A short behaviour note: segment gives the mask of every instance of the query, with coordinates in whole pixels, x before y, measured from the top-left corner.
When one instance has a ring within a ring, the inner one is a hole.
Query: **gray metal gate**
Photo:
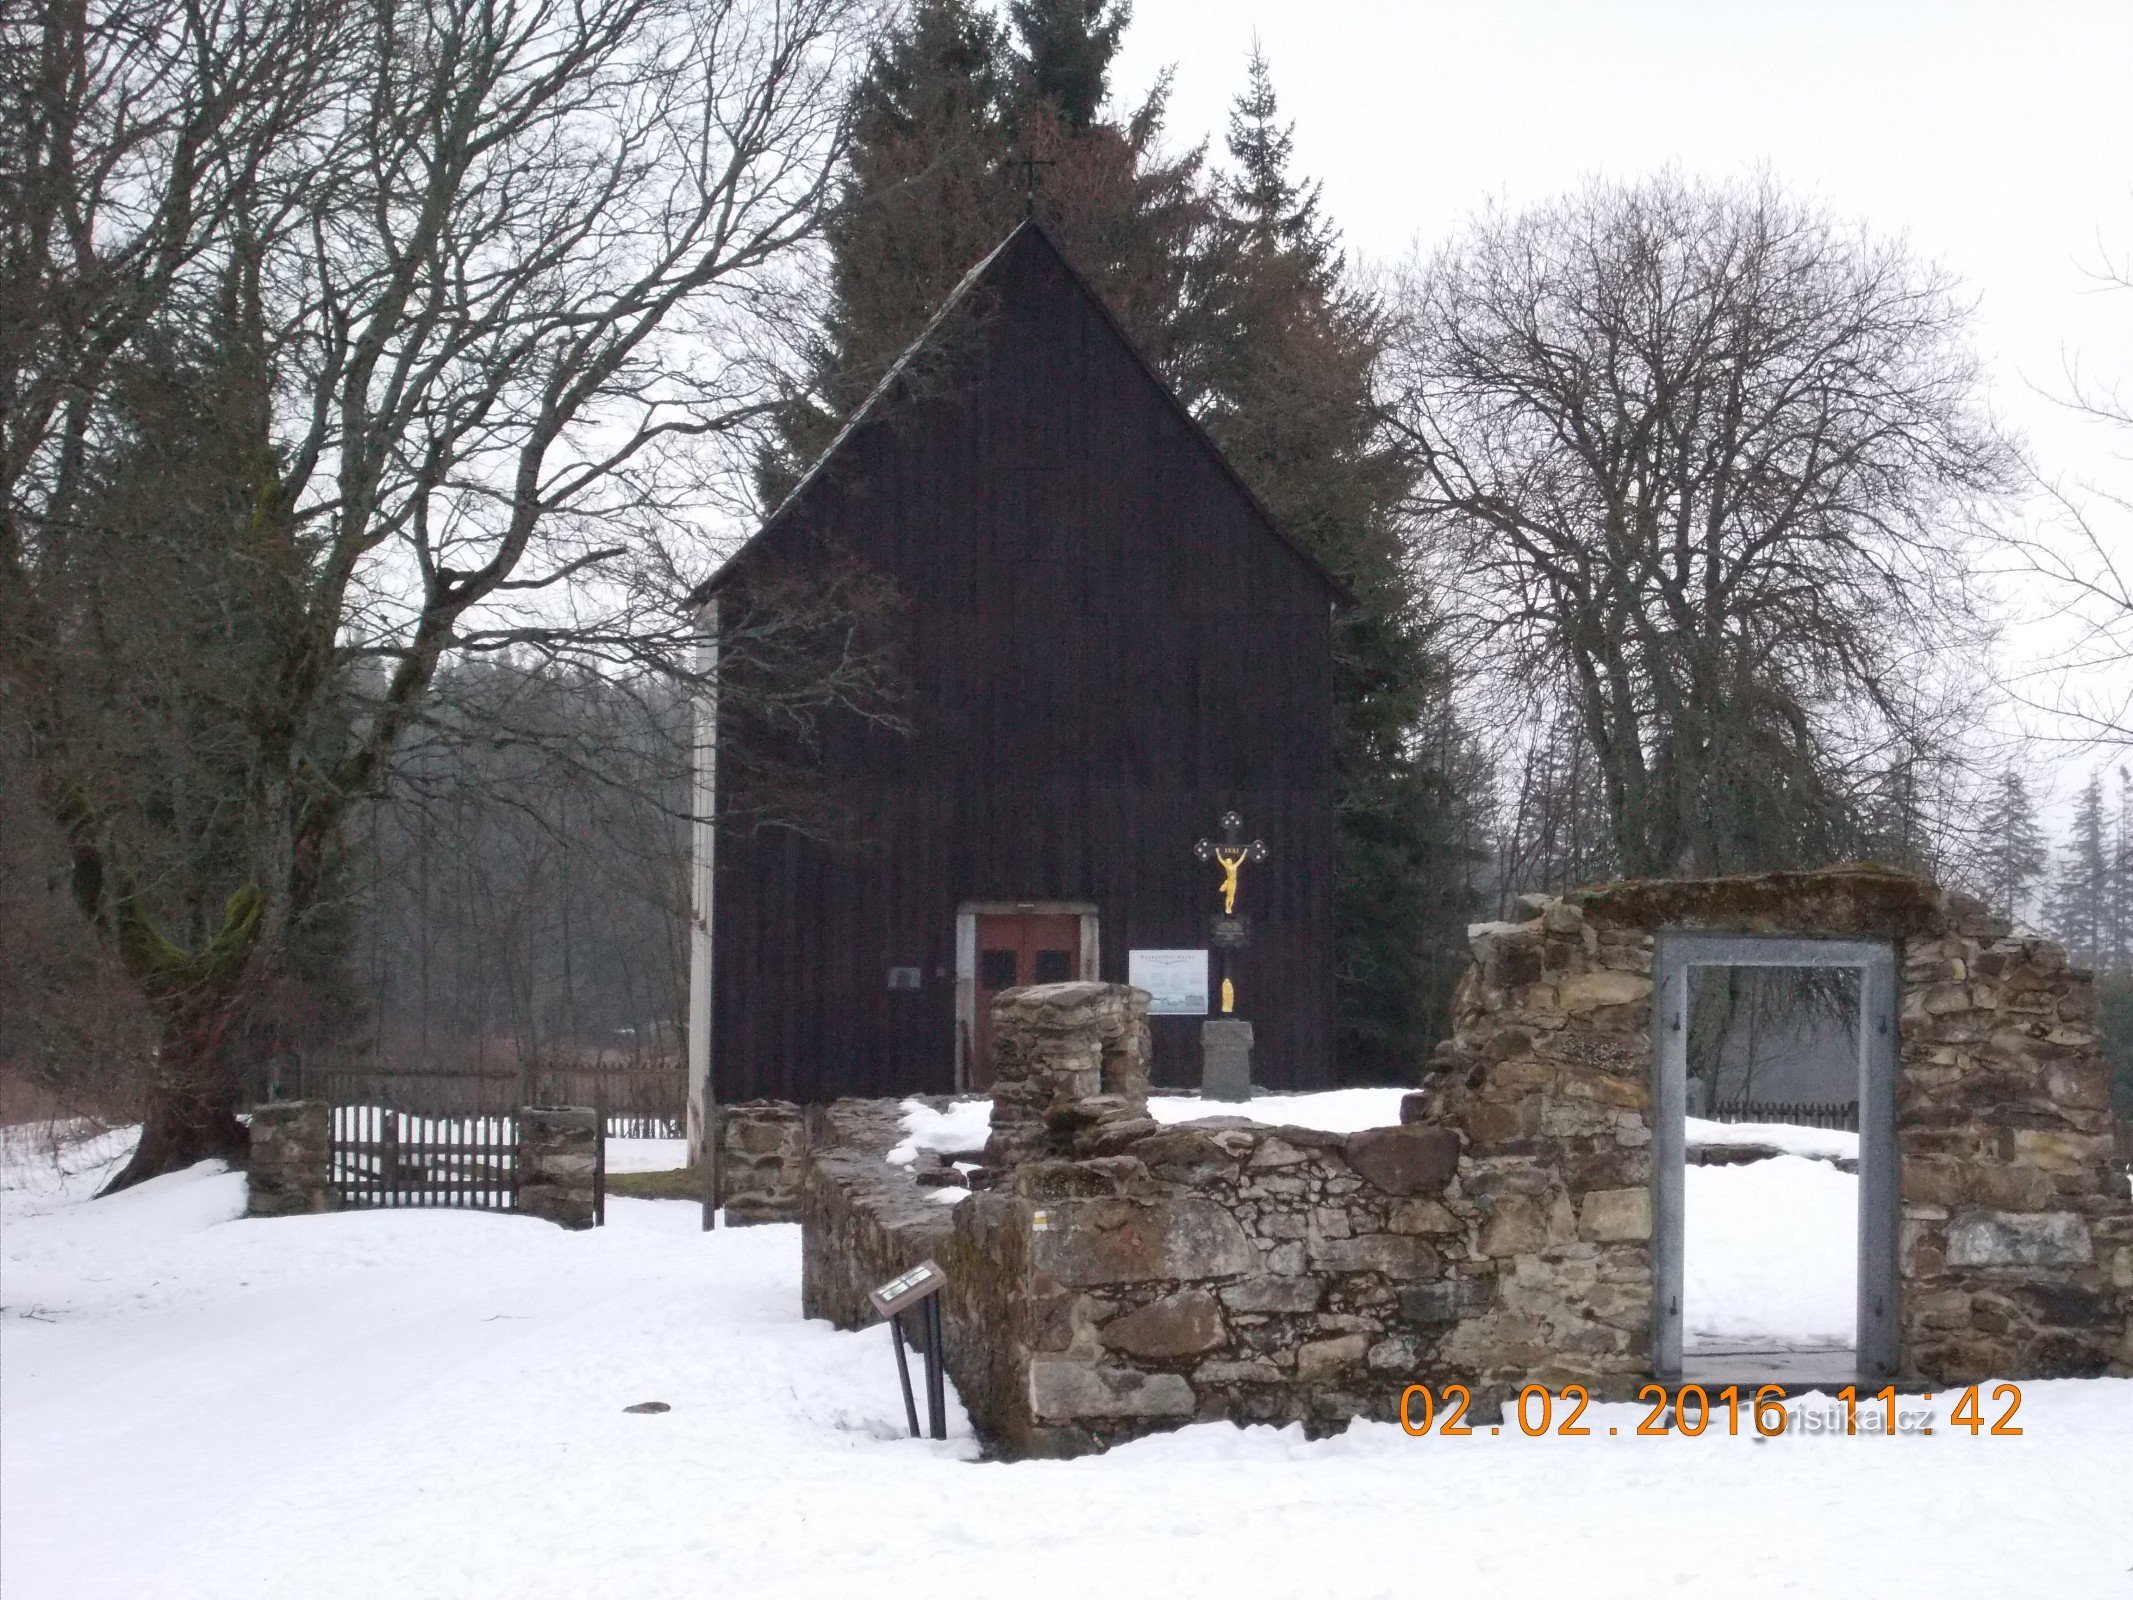
[[[1897,1371],[1900,1341],[1897,1260],[1900,1206],[1895,1110],[1899,1039],[1894,945],[1884,941],[1722,934],[1672,930],[1659,934],[1654,957],[1653,1054],[1653,1354],[1655,1377],[1678,1382],[1683,1353],[1684,1213],[1684,1123],[1688,1058],[1690,973],[1696,967],[1741,967],[1855,969],[1860,973],[1857,1071],[1860,1144],[1860,1190],[1856,1351],[1859,1379],[1890,1379]]]

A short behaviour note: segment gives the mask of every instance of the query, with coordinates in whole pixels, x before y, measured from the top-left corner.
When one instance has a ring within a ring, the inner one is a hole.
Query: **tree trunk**
[[[239,1087],[221,1059],[218,1027],[206,1041],[181,1025],[166,1027],[146,1096],[141,1136],[130,1160],[106,1185],[100,1195],[110,1195],[152,1177],[184,1169],[204,1159],[223,1159],[241,1167],[249,1153],[249,1132],[238,1118]]]
[[[261,928],[263,902],[249,886],[231,895],[218,933],[197,953],[182,950],[158,934],[133,896],[121,897],[115,922],[121,956],[160,1019],[160,1039],[146,1089],[142,1136],[130,1160],[100,1193],[110,1195],[152,1177],[183,1169],[203,1159],[220,1158],[241,1164],[249,1154],[249,1132],[237,1118],[241,1088],[222,1047],[229,1023],[244,997]]]

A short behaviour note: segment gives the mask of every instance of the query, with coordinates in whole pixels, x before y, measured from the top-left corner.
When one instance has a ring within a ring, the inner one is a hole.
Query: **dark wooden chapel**
[[[1264,1088],[1310,1088],[1333,1082],[1331,625],[1341,586],[1285,534],[1138,352],[1044,225],[1029,220],[975,267],[887,380],[757,533],[697,594],[711,635],[726,586],[772,564],[856,556],[897,586],[907,734],[853,722],[821,740],[822,781],[848,795],[858,822],[852,842],[828,845],[782,829],[698,828],[699,925],[691,1019],[707,1023],[709,1092],[718,1101],[958,1092],[988,1082],[988,999],[1008,985],[1086,978],[1126,981],[1136,953],[1208,949],[1222,871],[1194,853],[1231,810],[1268,853],[1244,868],[1236,911],[1249,921],[1249,943],[1232,953],[1238,1016],[1255,1025],[1254,1078]],[[1156,1082],[1198,1084],[1200,1015],[1153,1017]],[[744,733],[717,719],[720,766]]]

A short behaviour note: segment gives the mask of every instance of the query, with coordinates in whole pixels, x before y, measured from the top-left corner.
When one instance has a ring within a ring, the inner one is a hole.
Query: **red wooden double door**
[[[1001,990],[1027,985],[1073,981],[1081,977],[1081,916],[1069,913],[979,914],[976,919],[977,949],[975,1039],[972,1088],[984,1088],[993,1080],[991,1002]]]

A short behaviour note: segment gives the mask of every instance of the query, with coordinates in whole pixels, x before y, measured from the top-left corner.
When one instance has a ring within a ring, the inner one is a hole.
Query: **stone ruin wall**
[[[1001,1073],[987,1158],[996,1179],[954,1208],[947,1254],[950,1363],[964,1401],[989,1444],[1007,1455],[1073,1455],[1190,1420],[1295,1421],[1329,1432],[1356,1415],[1394,1417],[1406,1384],[1472,1378],[1452,1346],[1460,1323],[1490,1303],[1493,1285],[1464,1258],[1473,1220],[1457,1191],[1458,1135],[1444,1128],[1403,1125],[1344,1136],[1220,1116],[1166,1129],[1146,1115],[1147,997],[1120,985],[1062,984],[1008,992],[994,1015]]]
[[[800,1196],[803,1316],[826,1319],[841,1329],[860,1329],[877,1319],[866,1293],[927,1259],[944,1256],[951,1234],[951,1210],[917,1185],[911,1168],[889,1165],[887,1155],[903,1138],[899,1101],[846,1100],[812,1110],[808,1118],[810,1141]]]
[[[1629,1398],[1650,1375],[1652,935],[1662,927],[1896,940],[1900,956],[1903,1378],[1916,1383],[2133,1371],[2133,1204],[2115,1164],[2092,986],[2048,941],[2017,938],[1973,904],[1901,873],[1847,869],[1696,883],[1629,884],[1522,902],[1523,920],[1473,929],[1474,964],[1455,995],[1455,1031],[1396,1127],[1343,1136],[1222,1117],[1165,1129],[1146,1117],[1146,998],[1117,985],[1069,984],[1009,992],[995,1018],[1002,1065],[993,1139],[971,1197],[948,1209],[882,1159],[895,1136],[892,1104],[862,1150],[817,1146],[808,1177],[809,1310],[849,1327],[869,1322],[862,1291],[932,1253],[949,1269],[947,1359],[963,1398],[989,1447],[1005,1455],[1072,1455],[1193,1420],[1296,1421],[1326,1432],[1355,1416],[1394,1417],[1406,1384],[1468,1384],[1482,1419],[1524,1383],[1584,1383],[1596,1398]]]
[[[1634,1133],[1623,1120],[1612,1142],[1602,1128],[1602,1107],[1648,1117],[1652,937],[1660,928],[1891,940],[1897,947],[1901,1033],[1896,1104],[1901,1182],[1901,1381],[1944,1383],[2133,1371],[2133,1206],[2115,1152],[2093,981],[2048,940],[2020,937],[1976,902],[1911,875],[1868,867],[1702,881],[1626,883],[1523,904],[1529,919],[1475,929],[1475,963],[1454,997],[1455,1040],[1440,1049],[1432,1113],[1466,1136],[1461,1168],[1503,1188],[1503,1198],[1482,1196],[1493,1221],[1523,1191],[1550,1220],[1544,1244],[1513,1257],[1513,1272],[1555,1285],[1544,1324],[1560,1328],[1579,1305],[1580,1252],[1564,1240],[1565,1216],[1649,1169],[1627,1152]],[[1520,1206],[1517,1223],[1530,1234],[1533,1208]]]

